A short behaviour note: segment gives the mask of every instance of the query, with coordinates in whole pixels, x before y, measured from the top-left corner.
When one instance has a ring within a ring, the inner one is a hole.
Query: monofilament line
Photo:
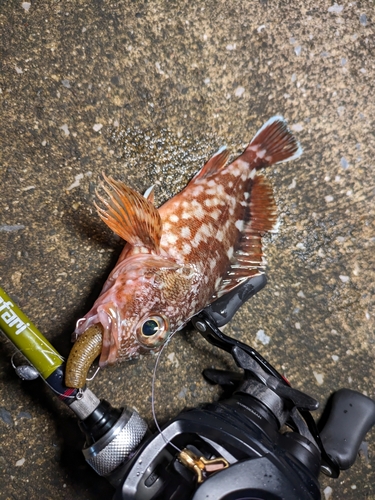
[[[152,407],[152,413],[153,419],[158,430],[164,440],[166,444],[170,444],[173,447],[181,454],[181,450],[175,445],[165,437],[159,425],[156,417],[155,406],[155,389],[156,375],[159,362],[163,351],[172,338],[177,332],[176,330],[167,340],[162,347],[157,356],[153,372],[152,381],[152,399],[151,403]]]

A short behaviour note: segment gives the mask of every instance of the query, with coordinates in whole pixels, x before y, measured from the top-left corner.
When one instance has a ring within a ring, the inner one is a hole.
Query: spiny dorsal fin
[[[221,288],[216,295],[221,296],[233,289],[246,279],[252,276],[263,273],[266,263],[263,255],[262,246],[262,237],[265,232],[275,230],[277,222],[277,209],[271,186],[263,176],[259,175],[254,178],[252,185],[250,202],[245,212],[244,219],[244,225],[242,233],[232,259],[231,265],[227,273],[222,282]]]
[[[155,195],[154,191],[155,185],[152,185],[146,190],[143,196],[144,196],[144,198],[154,205],[155,203]]]
[[[102,220],[118,235],[132,245],[145,247],[151,251],[159,252],[159,248],[162,230],[162,222],[158,211],[150,201],[123,183],[115,180],[111,177],[107,177],[103,174],[104,179],[110,188],[103,184],[102,187],[109,197],[108,201],[96,192],[99,199],[105,207],[104,209],[95,204],[98,213]]]
[[[227,151],[226,146],[223,146],[213,155],[196,175],[193,179],[203,179],[207,178],[216,173],[223,168],[226,164],[229,156],[229,152]]]

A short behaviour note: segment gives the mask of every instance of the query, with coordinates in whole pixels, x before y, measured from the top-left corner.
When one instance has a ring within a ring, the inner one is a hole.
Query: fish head
[[[196,304],[194,293],[197,288],[198,274],[194,269],[159,256],[139,255],[126,260],[118,265],[114,270],[111,277],[111,285],[96,301],[93,308],[77,325],[76,331],[78,335],[94,323],[100,323],[103,327],[103,339],[102,350],[99,363],[101,367],[120,361],[136,358],[141,354],[158,351],[171,335],[185,325],[192,315],[192,309]]]

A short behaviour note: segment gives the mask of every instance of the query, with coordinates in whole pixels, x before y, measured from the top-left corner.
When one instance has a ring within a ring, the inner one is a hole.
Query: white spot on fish
[[[196,248],[198,246],[202,239],[202,235],[201,231],[197,231],[196,235],[195,236],[191,242],[192,246]]]
[[[201,229],[200,227],[200,232],[205,236],[211,236],[212,232],[212,226],[207,224],[202,224]]]
[[[173,215],[170,215],[169,219],[170,221],[175,223],[179,221],[179,217],[175,214],[171,214]]]
[[[190,195],[190,194],[194,196],[198,196],[204,191],[204,187],[202,185],[198,185],[194,187],[195,188],[191,190],[191,193],[189,193],[189,197]]]
[[[219,289],[218,288],[221,282],[221,277],[218,277],[215,282],[215,289]]]
[[[231,246],[227,252],[227,255],[230,260],[233,256],[234,248],[232,247]]]
[[[222,213],[218,210],[212,210],[214,211],[210,212],[210,215],[213,219],[218,220],[221,214]]]
[[[263,149],[262,150],[257,152],[257,156],[259,159],[263,159],[266,153],[266,151],[267,150]]]
[[[189,227],[187,226],[185,226],[181,228],[181,236],[184,238],[189,238],[191,236],[191,232]]]
[[[166,239],[167,243],[172,244],[172,245],[176,243],[177,239],[177,236],[175,234],[171,233],[170,233],[166,235]]]
[[[209,266],[210,264],[210,269],[213,270],[216,266],[217,263],[215,259],[210,259]]]
[[[245,192],[244,195],[245,200],[247,200],[248,199],[250,195],[249,192]]]
[[[219,230],[216,234],[216,239],[221,242],[222,240],[223,242],[223,231]]]
[[[209,187],[213,187],[217,185],[216,181],[212,179],[208,181],[207,184]]]
[[[256,169],[252,169],[249,175],[250,180],[251,179],[255,179],[254,178],[256,174]]]
[[[189,255],[189,254],[191,251],[191,245],[190,247],[189,243],[184,243],[182,247],[181,253],[183,254],[181,255]]]
[[[242,232],[244,227],[244,221],[242,220],[237,220],[235,223],[236,228],[240,231]]]
[[[192,216],[192,214],[190,212],[186,211],[187,212],[183,212],[181,215],[181,218],[185,220],[191,218]]]

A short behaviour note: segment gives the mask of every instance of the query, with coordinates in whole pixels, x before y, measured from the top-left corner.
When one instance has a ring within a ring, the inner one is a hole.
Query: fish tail
[[[270,119],[261,127],[244,152],[241,159],[250,163],[257,169],[263,168],[269,165],[282,162],[294,160],[301,156],[303,150],[299,143],[288,128],[286,121],[282,116],[275,116]]]

